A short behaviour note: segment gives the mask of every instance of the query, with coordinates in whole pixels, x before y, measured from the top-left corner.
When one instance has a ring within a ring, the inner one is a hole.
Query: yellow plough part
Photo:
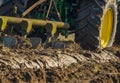
[[[9,23],[14,24],[21,24],[21,26],[23,26],[28,29],[27,30],[26,32],[29,33],[31,30],[33,25],[34,26],[46,26],[47,24],[51,24],[52,25],[51,29],[52,27],[52,32],[51,32],[53,36],[56,32],[56,29],[59,28],[63,28],[67,29],[71,26],[67,23],[54,21],[46,20],[32,19],[24,18],[12,17],[4,16],[0,16],[0,26],[2,31],[3,31],[7,28],[7,24]]]

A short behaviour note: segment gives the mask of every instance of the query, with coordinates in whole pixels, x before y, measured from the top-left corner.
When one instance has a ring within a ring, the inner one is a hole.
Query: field
[[[58,49],[49,48],[45,49],[40,45],[35,49],[31,49],[23,45],[21,47],[17,48],[10,49],[1,45],[0,48],[1,49],[0,54],[0,83],[119,83],[120,81],[120,50],[119,46],[115,45],[113,47],[104,49],[104,50],[99,51],[95,51],[83,50],[80,46],[75,43],[71,42],[60,42],[61,44],[65,44],[64,48]]]

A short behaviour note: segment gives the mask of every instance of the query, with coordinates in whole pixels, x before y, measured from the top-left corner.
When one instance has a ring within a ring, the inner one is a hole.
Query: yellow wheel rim
[[[113,12],[111,8],[108,8],[108,9],[105,14],[103,18],[102,24],[101,28],[102,26],[101,30],[100,35],[101,33],[100,40],[102,48],[108,47],[107,46],[110,40],[112,31],[113,23]]]

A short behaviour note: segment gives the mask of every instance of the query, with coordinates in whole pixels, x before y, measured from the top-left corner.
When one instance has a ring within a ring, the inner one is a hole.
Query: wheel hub
[[[102,48],[108,47],[107,46],[110,40],[112,32],[113,22],[113,12],[111,8],[108,8],[103,18],[101,30],[100,35],[101,33],[100,37],[100,41]]]

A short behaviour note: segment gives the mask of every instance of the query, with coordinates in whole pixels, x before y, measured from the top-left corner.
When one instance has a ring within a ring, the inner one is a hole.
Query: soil
[[[45,49],[41,46],[39,46],[35,49],[29,48],[25,48],[24,46],[20,48],[16,48],[10,49],[1,45],[0,48],[0,83],[120,83],[120,47],[116,46],[111,47],[113,48],[108,48],[101,51],[94,51],[84,50],[80,48],[80,46],[74,43],[70,43],[70,41],[64,48],[60,49],[55,49],[49,48]],[[61,43],[65,43],[67,42],[63,42]]]

